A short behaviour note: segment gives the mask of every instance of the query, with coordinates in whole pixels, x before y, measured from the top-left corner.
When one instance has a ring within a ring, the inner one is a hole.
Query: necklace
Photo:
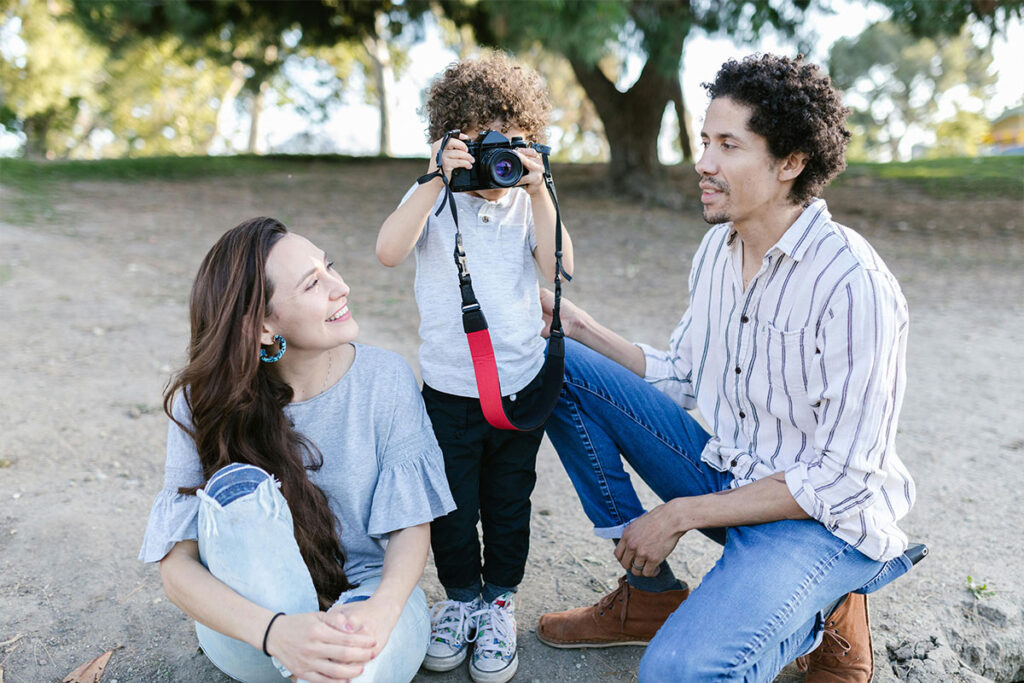
[[[327,371],[324,377],[322,385],[319,393],[323,393],[326,389],[328,381],[331,375],[332,363],[333,349],[328,352],[328,366]]]

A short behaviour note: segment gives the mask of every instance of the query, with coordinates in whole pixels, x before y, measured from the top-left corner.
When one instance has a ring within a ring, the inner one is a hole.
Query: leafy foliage
[[[941,95],[957,86],[964,86],[969,94],[981,100],[987,96],[996,78],[989,71],[992,61],[990,46],[977,46],[966,28],[954,36],[943,35],[933,38],[917,38],[892,20],[872,24],[856,37],[838,40],[831,48],[829,60],[830,75],[837,86],[846,91],[847,103],[852,109],[850,120],[855,144],[849,151],[852,158],[886,158],[896,160],[901,158],[900,142],[911,125],[933,125]]]

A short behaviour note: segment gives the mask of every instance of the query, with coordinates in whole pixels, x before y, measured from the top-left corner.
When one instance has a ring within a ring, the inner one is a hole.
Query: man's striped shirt
[[[744,290],[742,282],[742,240],[729,223],[712,227],[695,255],[689,280],[690,305],[670,339],[669,351],[660,351],[640,343],[646,357],[646,379],[686,409],[698,409],[713,433],[701,457],[712,467],[733,473],[737,487],[781,471],[798,505],[836,535],[873,559],[888,560],[904,552],[908,540],[896,523],[913,506],[915,484],[893,448],[905,385],[905,357],[908,317],[906,303],[899,286],[877,253],[859,234],[832,221],[824,200],[813,201],[765,256],[760,270]]]

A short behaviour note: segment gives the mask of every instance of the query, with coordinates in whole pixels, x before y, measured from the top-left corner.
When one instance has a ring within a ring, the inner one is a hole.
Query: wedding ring
[[[638,570],[642,570],[645,565],[645,563],[638,564],[635,562],[632,563],[632,568]]]

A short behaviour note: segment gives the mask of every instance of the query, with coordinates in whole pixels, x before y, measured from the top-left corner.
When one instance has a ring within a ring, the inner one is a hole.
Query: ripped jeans
[[[245,598],[275,612],[298,613],[320,611],[317,594],[294,537],[292,517],[285,500],[273,478],[261,468],[236,463],[219,470],[197,494],[199,498],[198,539],[200,559],[213,575]],[[417,586],[410,596],[398,621],[381,653],[365,665],[363,673],[355,680],[360,683],[410,681],[419,668],[428,646],[429,620],[425,595]],[[279,683],[291,674],[274,658],[269,658],[256,648],[196,623],[197,636],[204,653],[217,668],[236,680],[258,683]],[[336,605],[368,598],[379,585],[380,577],[375,577],[342,594]]]

